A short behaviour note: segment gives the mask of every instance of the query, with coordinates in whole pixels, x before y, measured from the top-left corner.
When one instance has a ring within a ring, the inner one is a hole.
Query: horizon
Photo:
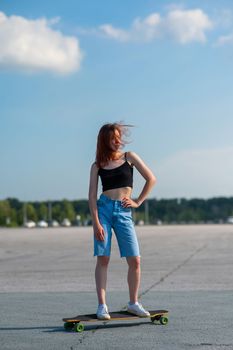
[[[37,200],[30,199],[28,200],[22,200],[18,198],[12,197],[8,197],[6,198],[0,198],[0,203],[1,201],[10,200],[16,200],[20,202],[21,203],[27,203],[29,202],[34,203],[38,202],[39,203],[43,202],[44,203],[48,203],[66,201],[70,202],[77,201],[88,201],[88,198],[79,198],[73,199],[65,198],[57,199]],[[183,197],[176,197],[166,198],[150,197],[150,196],[146,198],[146,199],[142,204],[147,200],[159,200],[157,201],[164,200],[178,200],[176,201],[184,200],[188,201],[195,200],[202,200],[206,201],[216,199],[221,199],[221,198],[225,199],[229,199],[233,198],[233,196],[217,196],[205,198],[199,197],[189,197],[191,198]]]

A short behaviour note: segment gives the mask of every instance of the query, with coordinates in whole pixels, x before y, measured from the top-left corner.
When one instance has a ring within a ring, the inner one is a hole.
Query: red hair
[[[110,144],[111,137],[113,136],[116,130],[119,132],[121,144],[121,147],[124,147],[126,141],[123,141],[122,138],[123,134],[126,134],[128,125],[124,125],[119,123],[107,123],[102,126],[99,132],[97,140],[96,159],[96,160],[97,167],[102,167],[106,165],[112,158],[114,151],[111,149]]]

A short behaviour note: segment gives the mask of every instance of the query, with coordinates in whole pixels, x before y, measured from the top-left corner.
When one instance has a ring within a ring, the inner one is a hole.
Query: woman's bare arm
[[[152,172],[139,156],[136,153],[132,152],[127,152],[127,158],[136,168],[146,181],[144,186],[140,194],[136,200],[134,202],[132,199],[128,198],[124,198],[122,202],[124,202],[121,204],[125,207],[132,207],[136,208],[140,206],[147,197],[152,188],[155,184],[156,180],[156,178]]]
[[[97,201],[98,181],[98,169],[96,165],[96,163],[93,163],[91,167],[90,175],[89,190],[88,199],[89,197],[89,207],[92,219],[93,229],[97,239],[100,240],[104,240],[104,231],[99,221],[97,207]]]

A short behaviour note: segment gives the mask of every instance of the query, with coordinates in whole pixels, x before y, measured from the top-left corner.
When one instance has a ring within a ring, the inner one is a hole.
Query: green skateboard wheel
[[[168,323],[168,317],[164,316],[161,316],[159,322],[160,320],[160,324],[165,325],[169,324]]]
[[[83,332],[84,328],[84,324],[80,323],[78,323],[74,326],[74,330],[77,332]]]

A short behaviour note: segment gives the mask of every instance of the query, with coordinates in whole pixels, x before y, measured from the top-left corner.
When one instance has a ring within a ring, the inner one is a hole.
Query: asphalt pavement
[[[95,259],[92,250],[93,245],[91,227],[37,229],[0,229],[0,308],[1,312],[0,325],[0,350],[47,349],[66,350],[87,349],[162,349],[166,350],[195,349],[233,349],[233,280],[232,276],[233,256],[233,225],[182,225],[180,226],[145,226],[136,228],[140,243],[142,259],[142,278],[140,292],[140,300],[147,309],[169,309],[169,324],[165,326],[152,324],[149,319],[141,319],[133,321],[101,322],[86,325],[84,333],[66,332],[63,327],[62,318],[76,315],[80,313],[92,313],[96,311],[97,303],[94,280]],[[110,311],[123,309],[128,301],[127,270],[125,259],[120,259],[116,240],[114,239],[108,277],[107,301]]]

